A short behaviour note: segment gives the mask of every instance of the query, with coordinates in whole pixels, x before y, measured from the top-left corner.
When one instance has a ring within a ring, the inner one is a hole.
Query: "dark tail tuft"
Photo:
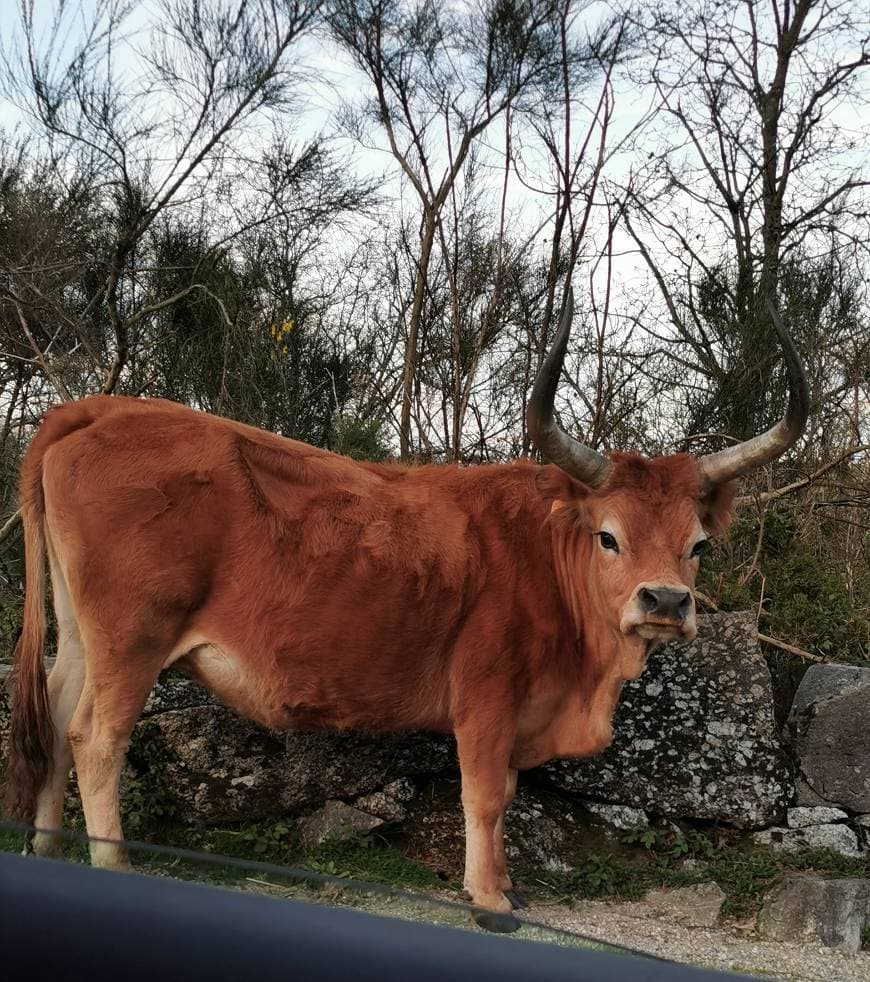
[[[43,658],[46,625],[45,614],[45,545],[41,455],[30,453],[25,459],[22,469],[21,492],[25,548],[25,598],[23,626],[16,648],[15,667],[12,676],[12,709],[6,784],[7,811],[11,817],[29,823],[34,820],[37,795],[48,779],[53,758],[54,730],[50,709]]]

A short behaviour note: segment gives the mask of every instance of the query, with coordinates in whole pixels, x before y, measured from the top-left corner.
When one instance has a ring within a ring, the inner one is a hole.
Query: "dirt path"
[[[581,901],[572,909],[557,905],[534,905],[534,909],[523,913],[527,919],[549,927],[576,933],[683,963],[795,982],[868,982],[870,978],[870,952],[847,954],[817,945],[763,941],[755,939],[751,930],[742,931],[735,928],[688,928],[666,920],[644,903],[616,903]]]

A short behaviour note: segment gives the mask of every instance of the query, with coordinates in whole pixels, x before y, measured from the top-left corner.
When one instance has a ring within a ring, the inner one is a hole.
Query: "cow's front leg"
[[[512,882],[508,873],[505,845],[505,814],[511,805],[516,793],[518,771],[514,768],[508,766],[502,809],[495,826],[493,844],[499,887],[503,892],[512,891]]]
[[[520,923],[511,915],[512,905],[504,893],[506,869],[500,857],[504,854],[503,841],[498,856],[495,844],[496,829],[504,812],[508,773],[509,747],[499,747],[491,732],[484,734],[470,728],[464,728],[456,731],[457,747],[462,779],[462,801],[465,820],[466,854],[464,885],[473,905],[483,909],[474,916],[478,924],[492,931],[514,931]]]
[[[496,824],[493,843],[496,866],[500,888],[514,909],[526,908],[527,904],[514,888],[508,870],[507,858],[505,844],[505,816],[513,801],[516,793],[518,773],[517,768],[509,767],[507,773],[507,778],[502,811]]]

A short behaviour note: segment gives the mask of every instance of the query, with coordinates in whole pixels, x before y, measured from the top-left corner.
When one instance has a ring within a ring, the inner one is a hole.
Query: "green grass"
[[[0,852],[7,853],[21,853],[23,849],[24,838],[23,834],[10,830],[4,829],[0,829]]]
[[[431,890],[446,886],[436,874],[424,866],[407,858],[384,839],[367,836],[348,842],[328,842],[310,850],[303,850],[293,828],[286,824],[265,822],[234,827],[204,828],[178,826],[171,829],[163,828],[161,836],[151,836],[141,841],[170,842],[176,847],[236,859],[243,862],[254,861],[345,879],[388,886],[396,889]],[[244,879],[248,873],[244,868],[213,863],[204,857],[201,861],[167,856],[135,849],[131,858],[136,867],[148,872],[163,872],[180,878],[205,879],[209,882],[232,884]],[[0,852],[23,852],[23,833],[0,829]],[[66,842],[64,853],[68,860],[87,862],[87,846],[83,841]],[[293,876],[288,873],[284,881],[290,882]]]
[[[305,854],[302,861],[304,867],[324,874],[384,885],[400,889],[422,890],[444,888],[445,884],[431,870],[407,858],[395,848],[384,842],[366,838],[352,842],[338,843],[326,843]]]

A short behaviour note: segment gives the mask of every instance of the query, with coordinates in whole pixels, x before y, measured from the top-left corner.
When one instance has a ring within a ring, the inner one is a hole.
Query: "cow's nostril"
[[[658,598],[656,593],[646,588],[642,588],[639,592],[638,597],[641,606],[645,613],[651,613],[658,607]]]
[[[684,595],[677,608],[680,616],[683,619],[690,613],[692,601],[691,594],[687,592]]]

